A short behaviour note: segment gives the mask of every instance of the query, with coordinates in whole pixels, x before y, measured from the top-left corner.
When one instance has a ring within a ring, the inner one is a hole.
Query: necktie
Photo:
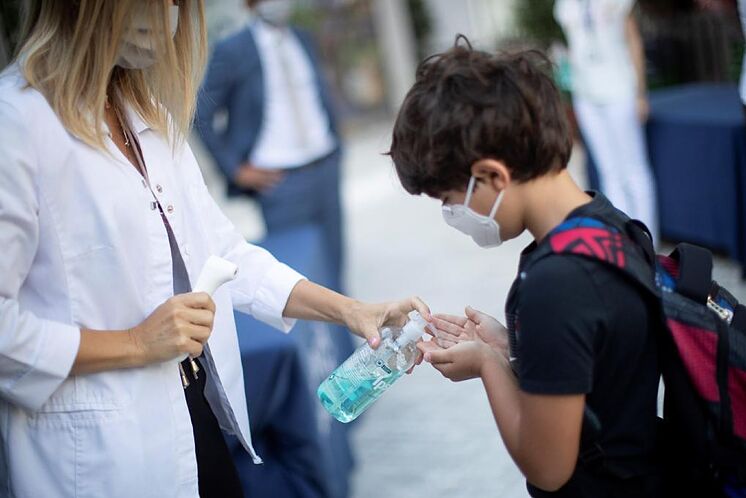
[[[290,38],[293,34],[287,29],[277,31],[275,39],[279,63],[284,82],[287,93],[287,98],[292,112],[294,124],[299,145],[303,148],[307,147],[309,141],[308,130],[300,103],[300,89],[299,87],[302,83],[297,76],[297,69],[293,67],[291,60],[291,51],[292,47]]]

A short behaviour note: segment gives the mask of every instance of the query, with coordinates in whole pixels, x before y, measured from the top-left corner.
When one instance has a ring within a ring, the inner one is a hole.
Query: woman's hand
[[[436,331],[433,335],[435,343],[442,348],[449,348],[464,341],[480,341],[491,347],[494,351],[508,357],[508,340],[507,329],[494,318],[469,306],[465,310],[466,316],[462,317],[440,314],[434,316],[432,322]]]
[[[415,297],[396,302],[391,302],[379,304],[368,304],[350,298],[307,280],[300,280],[293,289],[283,312],[283,316],[298,319],[323,321],[345,325],[352,333],[366,339],[369,345],[375,349],[380,343],[379,329],[386,326],[401,326],[406,322],[408,313],[414,310],[418,311],[426,321],[430,322],[432,317],[429,309],[421,299]],[[421,357],[418,357],[417,364],[421,362]]]
[[[402,301],[374,304],[356,302],[344,313],[344,323],[352,333],[366,339],[369,345],[375,349],[380,343],[379,329],[388,326],[402,326],[408,321],[408,312],[417,311],[429,323],[432,319],[431,312],[426,304],[420,298],[414,297]]]
[[[203,348],[211,333],[213,325],[215,310],[215,304],[208,294],[200,292],[177,295],[171,298],[162,304],[147,318],[139,325],[129,331],[138,349],[144,365],[166,361],[188,354],[192,357],[196,357],[202,354]]]
[[[402,326],[408,319],[408,313],[414,310],[419,312],[422,317],[429,323],[433,318],[427,305],[420,298],[415,297],[401,301],[378,304],[370,304],[358,302],[349,309],[349,313],[345,315],[345,323],[351,332],[365,339],[372,348],[376,349],[380,343],[380,329],[387,326]],[[406,372],[410,374],[415,366],[421,364],[423,356],[419,350],[414,366]]]

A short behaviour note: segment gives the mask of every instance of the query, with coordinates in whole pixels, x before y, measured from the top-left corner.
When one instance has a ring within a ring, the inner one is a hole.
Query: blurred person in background
[[[427,315],[428,309],[417,299],[377,305],[364,304],[312,283],[259,247],[246,243],[210,196],[186,139],[203,67],[205,39],[204,8],[202,0],[88,0],[77,2],[32,0],[18,58],[0,76],[0,385],[0,496],[25,498],[176,497],[242,497],[241,484],[222,433],[234,434],[256,463],[261,461],[252,447],[241,362],[233,313],[234,307],[286,332],[298,318],[342,323],[377,347],[379,328],[386,323],[403,322],[414,307]],[[190,289],[211,254],[238,265],[238,277],[210,296]]]
[[[556,0],[553,13],[566,34],[570,56],[573,103],[580,130],[597,167],[601,189],[613,204],[631,217],[645,223],[656,238],[658,234],[657,205],[654,180],[648,160],[643,126],[649,114],[643,44],[633,12],[635,0]]]
[[[341,143],[331,99],[313,43],[308,34],[288,24],[295,4],[292,0],[247,0],[253,16],[249,26],[215,44],[198,102],[196,130],[227,180],[229,195],[249,195],[258,201],[269,234],[303,224],[315,224],[321,227],[328,267],[332,275],[330,287],[338,291],[342,288],[343,242],[340,196]],[[228,116],[224,127],[215,126],[217,115]]]

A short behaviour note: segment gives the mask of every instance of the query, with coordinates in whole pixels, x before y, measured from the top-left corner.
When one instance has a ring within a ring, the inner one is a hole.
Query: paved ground
[[[378,125],[355,133],[349,138],[344,179],[344,197],[349,260],[348,288],[353,296],[374,302],[419,294],[435,311],[460,313],[467,304],[503,319],[502,306],[514,274],[519,251],[529,240],[513,241],[497,249],[483,250],[442,222],[439,204],[433,200],[411,197],[400,187],[388,158],[380,155],[388,148],[388,125]],[[526,497],[524,482],[502,445],[480,383],[476,381],[454,384],[442,378],[435,370],[425,366],[400,381],[359,420],[352,439],[359,464],[353,478],[353,498],[377,498],[383,495],[397,498],[444,497]],[[257,213],[249,203],[221,200],[226,211],[249,238],[258,238],[263,231]],[[740,282],[738,266],[719,260],[716,271],[717,278],[736,292],[741,300],[746,300],[746,285]],[[205,175],[211,186],[218,185],[208,167]],[[216,197],[221,197],[220,188],[215,188]]]

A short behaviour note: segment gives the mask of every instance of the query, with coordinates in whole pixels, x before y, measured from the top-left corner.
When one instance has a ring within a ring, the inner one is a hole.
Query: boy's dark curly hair
[[[544,55],[536,51],[513,54],[492,54],[473,49],[467,38],[459,34],[453,48],[424,60],[417,69],[416,80],[406,97],[396,119],[389,154],[392,158],[402,185],[410,193],[437,197],[445,191],[466,189],[471,173],[471,166],[480,159],[491,158],[504,162],[516,181],[524,182],[553,171],[564,169],[570,157],[572,142],[566,115],[557,89],[552,79],[544,70],[552,66]]]

